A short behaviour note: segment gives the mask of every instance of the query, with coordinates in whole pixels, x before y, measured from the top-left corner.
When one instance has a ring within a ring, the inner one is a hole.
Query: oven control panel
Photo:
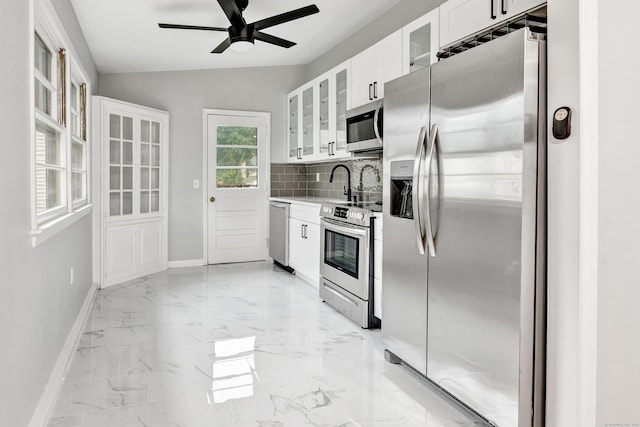
[[[364,209],[360,208],[335,205],[323,205],[321,208],[321,216],[327,218],[332,218],[343,221],[347,223],[355,224],[361,226],[368,227],[372,213]]]

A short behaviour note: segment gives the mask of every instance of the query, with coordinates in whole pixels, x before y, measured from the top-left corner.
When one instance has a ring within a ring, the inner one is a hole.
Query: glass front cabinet
[[[312,160],[317,154],[317,129],[315,125],[315,118],[317,115],[317,110],[315,102],[317,98],[317,91],[314,84],[310,83],[296,90],[288,95],[288,162],[292,163],[308,161]]]
[[[167,268],[167,222],[168,206],[167,202],[168,130],[169,117],[166,112],[102,97],[93,97],[95,141],[100,141],[100,189],[101,199],[95,203],[100,211],[101,234],[99,248],[101,263],[101,286],[108,286],[162,270]]]
[[[347,61],[322,75],[306,85],[290,93],[287,98],[288,102],[288,163],[319,161],[342,158],[350,155],[346,151],[346,112],[350,107],[349,89],[350,85],[350,63]]]
[[[402,67],[403,75],[426,67],[437,62],[437,54],[439,47],[439,8],[437,8],[426,14],[407,25],[402,30],[403,41],[402,56],[403,54]]]

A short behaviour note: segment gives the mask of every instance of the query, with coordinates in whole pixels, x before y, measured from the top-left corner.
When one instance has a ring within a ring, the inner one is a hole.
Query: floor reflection
[[[215,360],[213,364],[212,389],[208,396],[209,404],[216,403],[216,404],[223,403],[229,400],[246,398],[253,396],[254,390],[254,378],[259,381],[256,371],[255,362],[255,342],[256,336],[242,338],[215,341]]]

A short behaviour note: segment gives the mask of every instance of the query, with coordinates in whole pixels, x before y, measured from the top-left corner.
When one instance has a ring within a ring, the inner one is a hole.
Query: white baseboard
[[[195,259],[193,260],[189,260],[169,261],[168,264],[168,268],[177,268],[190,267],[203,266],[204,264],[203,260],[201,259]]]
[[[76,319],[69,333],[62,349],[53,368],[28,427],[42,427],[46,426],[49,417],[54,407],[64,378],[68,370],[70,362],[77,346],[85,320],[90,312],[93,305],[98,284],[94,282],[90,288]]]

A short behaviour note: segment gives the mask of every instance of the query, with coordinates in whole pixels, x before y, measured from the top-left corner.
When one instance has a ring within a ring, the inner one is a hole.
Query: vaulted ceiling
[[[229,27],[229,22],[216,0],[71,0],[77,16],[100,73],[137,72],[307,64],[397,4],[402,0],[251,0],[243,15],[248,23],[315,3],[321,11],[317,14],[270,28],[264,32],[298,43],[287,49],[256,41],[253,49],[249,52],[238,53],[228,50],[222,54],[209,53],[228,35],[223,32],[163,29],[158,27],[158,22],[204,26]]]

